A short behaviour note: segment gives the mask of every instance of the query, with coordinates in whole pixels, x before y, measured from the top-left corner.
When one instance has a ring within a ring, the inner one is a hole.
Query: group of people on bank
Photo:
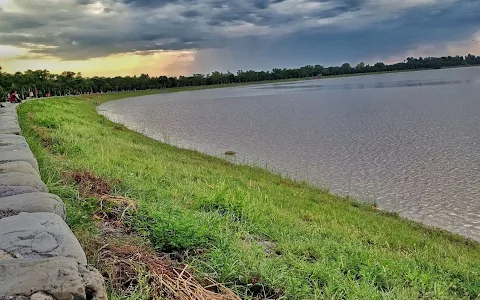
[[[7,94],[7,102],[9,101],[11,103],[21,103],[22,99],[21,101],[20,97],[16,91],[12,91],[11,93]],[[0,107],[4,107],[1,103],[0,106]]]
[[[11,91],[8,95],[7,93],[7,101],[11,102],[12,103],[19,103],[23,100],[27,99],[27,98],[31,99],[39,96],[38,93],[36,97],[32,91],[30,91],[28,97],[26,97],[22,99],[22,96],[14,90],[15,91]],[[45,97],[49,97],[51,96],[49,92],[44,95]]]

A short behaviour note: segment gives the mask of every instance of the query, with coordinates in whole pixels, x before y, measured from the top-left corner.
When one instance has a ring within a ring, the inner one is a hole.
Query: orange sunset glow
[[[70,60],[66,61],[53,57],[44,57],[29,55],[27,49],[18,48],[10,46],[0,46],[0,59],[4,71],[14,73],[12,72],[41,69],[47,69],[54,73],[60,73],[66,70],[80,72],[86,76],[128,76],[139,75],[143,73],[147,73],[154,76],[166,75],[171,76],[177,76],[185,74],[189,72],[189,66],[194,60],[195,51],[178,51],[160,52],[143,55],[133,53],[117,54],[99,58],[93,58],[85,60]]]

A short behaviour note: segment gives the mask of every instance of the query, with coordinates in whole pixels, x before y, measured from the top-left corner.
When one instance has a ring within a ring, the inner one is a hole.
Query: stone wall
[[[64,300],[107,300],[103,278],[99,272],[88,265],[84,251],[65,221],[66,216],[64,204],[60,198],[50,193],[40,177],[37,162],[21,133],[17,118],[16,105],[6,103],[4,108],[0,108],[0,299]]]

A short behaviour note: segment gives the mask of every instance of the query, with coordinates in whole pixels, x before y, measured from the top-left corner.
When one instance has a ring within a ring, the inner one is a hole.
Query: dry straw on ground
[[[188,265],[182,265],[169,258],[168,255],[162,257],[158,256],[155,252],[145,247],[129,245],[105,245],[101,250],[99,254],[99,258],[104,269],[110,275],[110,281],[115,289],[119,290],[123,289],[128,290],[131,286],[136,284],[139,269],[143,269],[147,271],[149,275],[152,296],[154,299],[197,300],[226,300],[241,299],[226,287],[210,279],[204,279],[203,284],[194,277],[191,273],[192,271]]]

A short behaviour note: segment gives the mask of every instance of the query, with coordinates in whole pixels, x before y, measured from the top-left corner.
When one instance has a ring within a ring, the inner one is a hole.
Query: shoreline
[[[135,231],[144,231],[149,241],[159,249],[183,249],[187,251],[206,247],[208,252],[190,261],[202,274],[214,268],[218,282],[235,282],[229,286],[238,293],[252,293],[237,278],[257,278],[263,286],[291,297],[319,293],[328,296],[328,287],[343,287],[349,296],[379,297],[384,294],[376,281],[342,275],[341,265],[336,265],[339,259],[351,265],[345,271],[359,269],[376,278],[381,278],[383,270],[373,268],[378,262],[383,266],[388,286],[387,290],[400,298],[424,294],[416,283],[409,287],[403,286],[407,270],[413,270],[421,262],[425,269],[421,273],[435,278],[440,285],[450,283],[450,272],[459,272],[472,275],[479,268],[480,244],[464,237],[401,218],[391,213],[379,211],[374,207],[343,197],[338,197],[306,184],[292,181],[256,167],[232,164],[223,159],[206,155],[196,151],[182,149],[154,140],[101,117],[96,110],[101,103],[132,97],[158,93],[158,91],[145,91],[82,96],[30,102],[21,106],[21,125],[38,159],[43,177],[50,178],[46,183],[59,190],[66,200],[71,226],[88,250],[95,251],[90,244],[94,231],[89,224],[92,212],[78,196],[69,192],[73,186],[59,175],[72,169],[86,169],[107,180],[118,178],[122,184],[117,187],[120,194],[133,199],[140,199],[140,212],[131,219]],[[315,268],[328,268],[331,278],[314,275],[325,280],[325,285],[309,287],[302,274],[314,272]],[[463,287],[469,296],[480,295],[478,277],[472,277],[474,281]],[[430,292],[435,293],[431,284],[413,275]],[[293,269],[283,269],[288,260],[295,261]],[[434,270],[440,265],[446,269],[440,273]],[[448,290],[448,296],[459,296],[456,292]],[[244,266],[239,269],[233,266],[240,261]],[[136,218],[157,221],[144,223]],[[172,236],[169,232],[173,229],[177,234]],[[297,279],[296,283],[289,282],[293,277]],[[70,114],[78,111],[79,117]],[[325,255],[331,259],[324,262]]]

